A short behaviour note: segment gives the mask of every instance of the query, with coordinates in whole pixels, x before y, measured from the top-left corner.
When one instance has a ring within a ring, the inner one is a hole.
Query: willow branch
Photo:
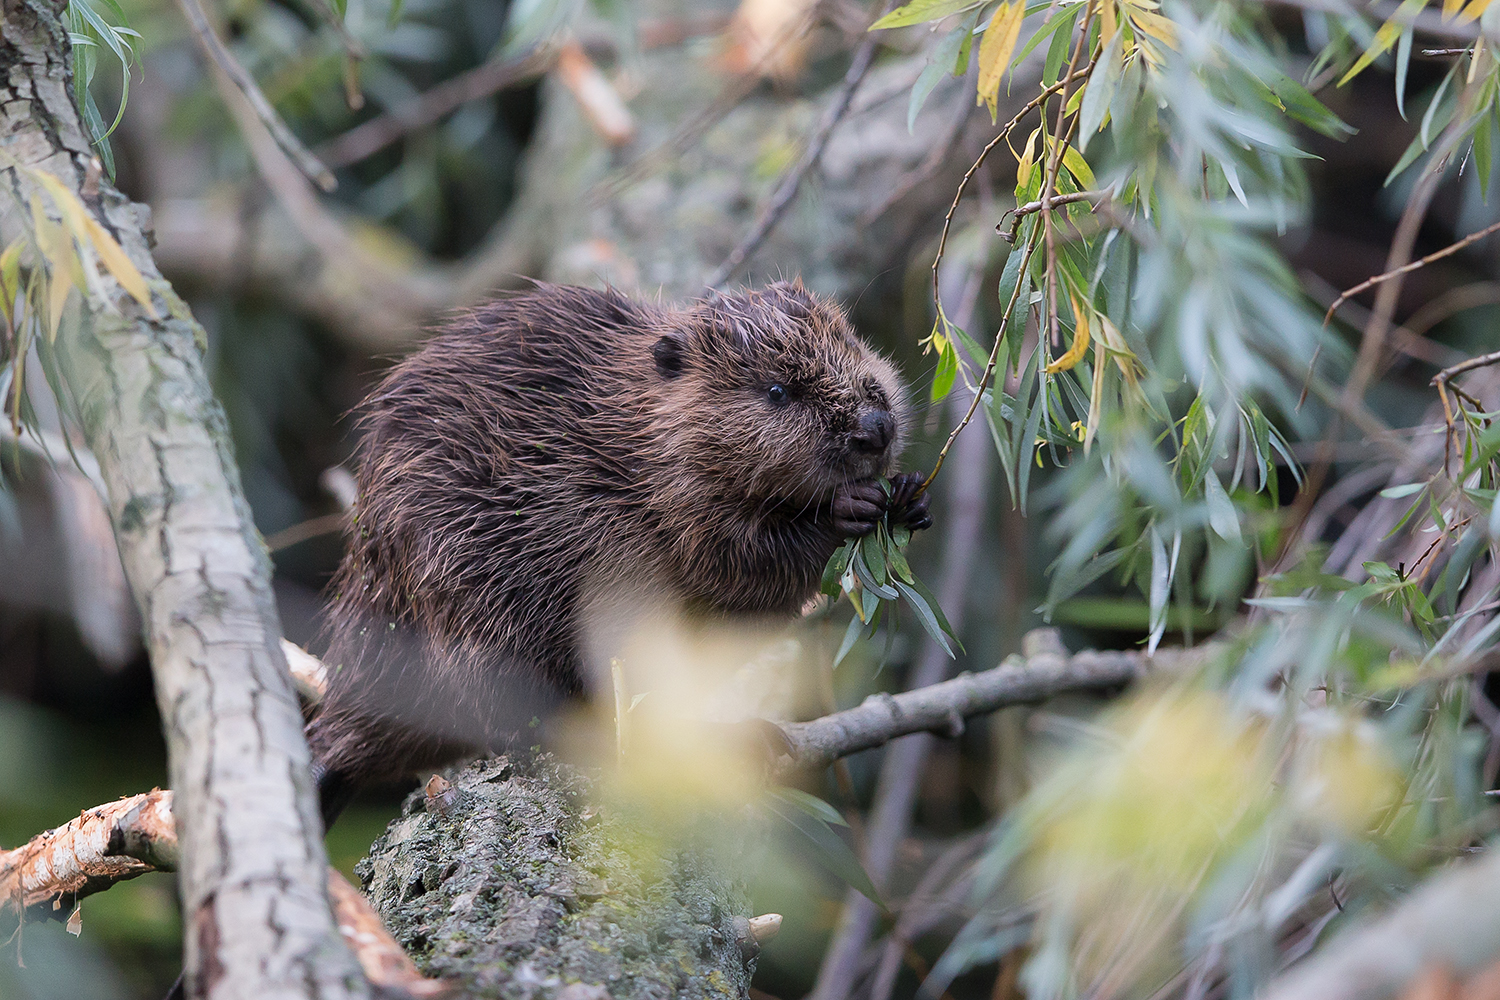
[[[771,197],[750,231],[706,281],[709,288],[720,288],[761,245],[783,216],[795,198],[805,177],[818,163],[833,131],[846,114],[856,91],[864,79],[873,61],[877,45],[876,36],[870,33],[860,44],[833,100],[826,109],[801,158],[778,182]]]
[[[1497,222],[1424,257],[1370,278],[1341,292],[1329,307],[1325,314],[1324,325],[1328,324],[1336,311],[1347,299],[1382,283],[1417,270],[1429,264],[1458,252],[1500,230],[1500,222]]]
[[[1031,632],[1026,643],[1041,649],[1029,656],[1011,656],[999,667],[895,695],[873,694],[859,706],[807,722],[782,725],[793,753],[781,760],[778,772],[783,775],[824,767],[841,757],[880,746],[903,736],[925,731],[953,737],[962,733],[965,719],[1013,705],[1036,703],[1064,692],[1113,689],[1128,684],[1150,669],[1176,669],[1193,658],[1208,655],[1202,651],[1159,650],[1152,658],[1141,651],[1084,651],[1069,655],[1055,639],[1054,629]]]
[[[233,56],[216,33],[200,0],[176,0],[200,49],[237,88],[276,142],[302,173],[325,191],[333,191],[338,183],[331,171],[315,157],[295,135],[270,103],[251,75]]]

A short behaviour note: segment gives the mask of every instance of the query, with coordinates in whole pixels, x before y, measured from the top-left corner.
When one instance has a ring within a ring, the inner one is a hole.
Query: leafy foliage
[[[1016,160],[1015,209],[996,228],[1011,245],[997,278],[998,328],[991,338],[956,326],[935,294],[933,399],[962,391],[989,426],[1013,502],[1024,511],[1041,501],[1055,547],[1046,612],[1109,576],[1144,598],[1148,652],[1162,640],[1173,608],[1180,623],[1244,595],[1253,562],[1269,568],[1298,548],[1299,521],[1276,514],[1284,493],[1305,484],[1290,441],[1322,430],[1328,409],[1302,407],[1302,394],[1347,409],[1349,392],[1336,387],[1350,355],[1320,324],[1272,240],[1305,216],[1307,189],[1296,125],[1336,139],[1353,133],[1313,93],[1356,76],[1393,49],[1401,107],[1419,0],[1402,3],[1385,23],[1321,14],[1327,36],[1305,77],[1296,79],[1257,5],[1143,0],[950,4],[916,0],[875,23],[876,30],[942,20],[928,68],[911,92],[913,119],[941,72],[966,72],[971,38],[979,37],[976,99],[994,109],[1002,82],[1035,52],[1043,54],[1038,97],[1001,130],[964,182],[1002,142]],[[1482,743],[1470,730],[1470,669],[1500,629],[1487,614],[1500,585],[1492,571],[1500,525],[1494,494],[1500,431],[1481,400],[1450,395],[1441,376],[1443,455],[1422,451],[1422,479],[1379,499],[1407,507],[1379,530],[1423,541],[1407,562],[1366,561],[1354,580],[1322,571],[1318,549],[1263,581],[1250,618],[1194,669],[1146,688],[1098,720],[1087,722],[1041,783],[1005,820],[981,866],[976,915],[923,988],[934,997],[959,972],[1032,943],[1023,979],[1029,997],[1136,994],[1218,981],[1247,997],[1274,975],[1287,937],[1307,942],[1490,828],[1480,783]],[[1444,74],[1393,177],[1415,164],[1439,176],[1459,155],[1471,157],[1487,190],[1500,74],[1482,36]],[[1491,13],[1462,1],[1443,4],[1441,16],[1460,24]],[[1032,472],[1048,461],[1058,472],[1035,498]],[[965,188],[961,184],[945,227],[940,262]]]

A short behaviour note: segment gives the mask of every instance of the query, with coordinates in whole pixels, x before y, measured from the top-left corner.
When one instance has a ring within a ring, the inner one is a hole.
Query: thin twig
[[[200,0],[177,0],[200,49],[234,83],[279,146],[303,174],[325,191],[333,191],[338,185],[333,173],[306,148],[276,111],[248,71],[234,58],[215,31]]]
[[[1062,205],[1086,200],[1096,202],[1095,209],[1100,203],[1113,197],[1113,192],[1107,190],[1078,192],[1053,196],[1045,201],[1037,200],[1001,214],[1001,221],[996,227],[996,231],[1009,243],[1014,243],[1022,219],[1026,216],[1041,211],[1044,207]],[[1000,232],[1007,216],[1013,217],[1008,234]]]
[[[1476,357],[1444,369],[1432,378],[1430,384],[1437,388],[1443,408],[1446,428],[1445,434],[1444,473],[1448,472],[1451,458],[1452,446],[1456,438],[1456,430],[1454,413],[1448,393],[1450,388],[1456,393],[1462,393],[1456,385],[1450,387],[1449,382],[1456,376],[1478,368],[1500,363],[1500,351]]]
[[[1325,313],[1324,326],[1328,324],[1336,310],[1349,298],[1393,278],[1409,273],[1454,253],[1500,230],[1500,222],[1497,222],[1421,259],[1372,277],[1340,293]]]
[[[862,216],[861,221],[864,225],[870,225],[882,216],[917,186],[930,178],[947,162],[964,133],[964,127],[972,116],[974,108],[967,89],[960,89],[957,102],[958,113],[947,127],[943,135],[935,144],[921,163],[904,174],[885,197]]]
[[[538,47],[515,59],[484,63],[449,79],[320,145],[317,150],[325,163],[334,168],[344,167],[362,160],[412,132],[432,124],[465,104],[488,97],[502,90],[543,75],[556,60],[556,52],[550,47]]]
[[[983,165],[993,149],[1006,139],[1025,116],[1042,105],[1049,98],[1077,77],[1087,75],[1092,69],[1092,64],[1075,74],[1070,74],[1042,91],[1018,111],[983,149],[961,179],[945,216],[938,247],[931,270],[934,303],[939,302],[938,279],[938,269],[945,254],[947,241],[955,214],[968,185]]]
[[[783,216],[796,196],[803,179],[820,160],[831,134],[847,112],[855,92],[864,79],[872,63],[878,43],[876,34],[868,34],[857,49],[833,101],[825,111],[801,158],[779,181],[771,197],[750,231],[706,281],[708,288],[722,287],[761,245]]]

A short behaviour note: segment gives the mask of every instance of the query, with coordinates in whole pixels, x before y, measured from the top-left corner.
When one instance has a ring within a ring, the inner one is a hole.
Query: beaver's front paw
[[[880,482],[874,479],[847,483],[838,488],[834,495],[832,507],[835,529],[841,537],[862,537],[874,531],[884,516],[887,502],[885,493]]]
[[[913,472],[899,475],[890,480],[892,489],[888,504],[890,523],[894,525],[903,525],[913,532],[931,527],[932,523],[929,507],[929,494],[925,491],[918,492],[926,477],[921,473]]]

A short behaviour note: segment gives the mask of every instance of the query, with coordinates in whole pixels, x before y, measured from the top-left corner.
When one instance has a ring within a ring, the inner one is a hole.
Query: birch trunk
[[[242,494],[223,412],[211,394],[203,364],[203,332],[157,271],[148,249],[146,214],[103,181],[72,102],[71,59],[62,5],[32,0],[5,0],[0,35],[0,147],[19,164],[55,175],[115,238],[152,287],[156,317],[150,317],[107,275],[90,289],[75,291],[59,345],[65,382],[107,487],[107,502],[126,574],[142,617],[168,742],[176,821],[183,845],[181,874],[189,996],[270,1000],[365,996],[368,990],[333,921],[325,891],[326,862],[297,703],[278,642],[281,632],[271,593],[268,561]],[[34,184],[13,167],[0,174],[10,189],[0,208],[0,235],[7,244],[25,231]]]

